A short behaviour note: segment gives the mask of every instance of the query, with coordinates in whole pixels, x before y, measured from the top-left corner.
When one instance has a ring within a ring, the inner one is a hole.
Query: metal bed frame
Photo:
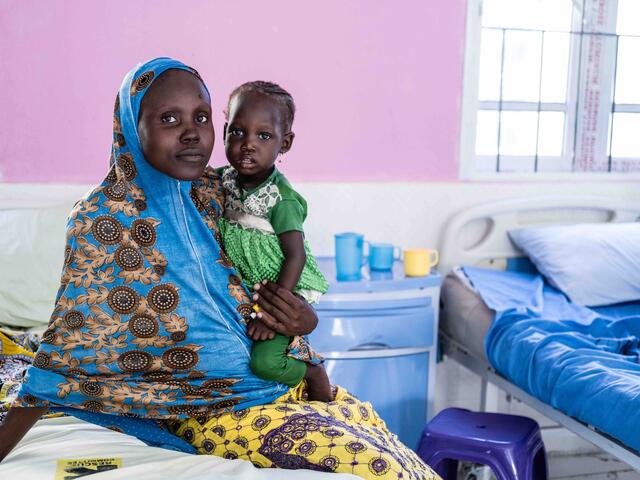
[[[640,204],[633,205],[616,199],[595,197],[538,197],[540,198],[510,200],[477,206],[455,215],[445,229],[441,245],[443,273],[447,273],[455,265],[473,265],[504,269],[508,259],[523,256],[508,239],[507,233],[508,229],[555,224],[562,224],[640,221]],[[463,344],[440,331],[440,338],[443,353],[480,377],[482,382],[480,404],[482,410],[486,410],[490,389],[495,386],[587,441],[616,457],[634,469],[640,472],[640,452],[631,449],[610,436],[585,423],[567,415],[532,396],[496,372],[486,359],[475,356]]]
[[[488,386],[489,382],[544,415],[589,442],[616,457],[634,469],[640,471],[640,453],[631,449],[620,443],[615,439],[587,424],[567,415],[535,398],[500,375],[483,359],[471,355],[464,346],[440,332],[440,338],[443,348],[443,353],[473,372],[482,379],[481,404],[481,410],[486,410]]]

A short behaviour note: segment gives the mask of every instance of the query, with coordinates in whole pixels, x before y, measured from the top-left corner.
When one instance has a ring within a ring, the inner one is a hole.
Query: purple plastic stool
[[[419,444],[418,455],[427,463],[445,480],[456,480],[458,461],[463,460],[487,465],[492,469],[498,480],[547,480],[548,474],[546,455],[538,424],[530,418],[512,415],[476,412],[455,408],[450,408],[442,411],[425,426]]]

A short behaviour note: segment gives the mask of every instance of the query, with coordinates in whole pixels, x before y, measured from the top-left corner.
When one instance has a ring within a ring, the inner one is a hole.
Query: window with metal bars
[[[640,171],[640,0],[468,0],[467,49],[465,60],[465,77],[461,159],[462,177],[471,178],[537,174],[588,173],[626,174]]]

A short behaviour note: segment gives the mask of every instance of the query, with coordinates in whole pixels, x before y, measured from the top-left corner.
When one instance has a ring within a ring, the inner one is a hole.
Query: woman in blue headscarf
[[[245,328],[254,308],[246,288],[221,248],[217,221],[225,204],[219,177],[207,165],[214,143],[209,92],[195,70],[174,60],[159,57],[136,68],[126,76],[117,97],[114,115],[111,166],[105,181],[77,203],[69,216],[62,282],[51,319],[21,391],[0,430],[0,459],[4,457],[45,409],[62,412],[136,436],[148,444],[190,452],[207,453],[250,460],[257,465],[347,472],[362,475],[429,478],[429,468],[391,435],[369,404],[359,402],[338,387],[334,403],[304,402],[304,384],[290,390],[287,386],[257,378],[249,368],[252,343]],[[318,320],[309,306],[289,292],[269,283],[257,290],[263,323],[287,336],[310,333]]]

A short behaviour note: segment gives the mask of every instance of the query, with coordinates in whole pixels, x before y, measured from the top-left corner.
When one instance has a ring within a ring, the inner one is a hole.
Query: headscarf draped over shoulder
[[[221,249],[217,220],[224,202],[220,179],[209,166],[199,181],[180,181],[161,173],[144,160],[136,127],[142,98],[154,81],[168,69],[183,69],[201,78],[195,70],[173,59],[159,58],[134,68],[124,79],[115,103],[111,165],[105,180],[76,204],[68,220],[65,259],[60,288],[50,322],[15,405],[73,409],[73,414],[98,423],[113,423],[114,416],[152,419],[205,418],[223,411],[267,403],[286,392],[287,387],[254,377],[249,366],[251,343],[246,334],[246,319],[252,310],[247,290]]]

